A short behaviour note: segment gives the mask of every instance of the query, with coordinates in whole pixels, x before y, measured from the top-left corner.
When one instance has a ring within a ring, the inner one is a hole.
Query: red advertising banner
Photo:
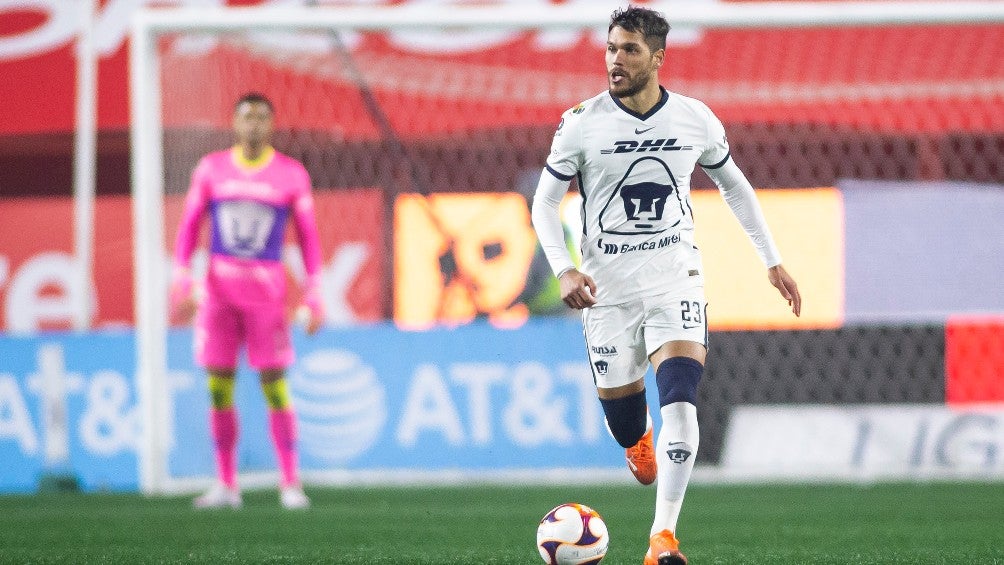
[[[666,86],[706,101],[724,121],[744,120],[856,125],[886,131],[996,131],[1004,125],[1001,99],[994,86],[1004,75],[1004,43],[999,25],[929,27],[901,26],[831,29],[675,30],[671,32],[666,74]],[[409,122],[410,108],[463,101],[463,111],[445,116],[457,126],[498,125],[527,118],[552,120],[569,102],[558,94],[582,86],[581,100],[604,88],[602,58],[605,29],[571,31],[463,30],[416,32],[412,30],[370,34],[349,34],[347,46],[361,58],[360,67],[383,78],[373,89],[378,97],[394,100],[392,123],[405,122],[418,133],[444,127],[439,121]],[[5,118],[0,121],[0,135],[72,131],[75,87],[74,41],[79,29],[79,3],[66,0],[8,0],[0,4],[0,99],[5,101]],[[127,39],[133,12],[144,7],[219,5],[248,6],[275,4],[266,0],[99,0],[94,33],[99,58],[99,124],[102,129],[125,129],[128,125]],[[296,61],[296,68],[311,64],[309,53],[294,43],[272,45],[257,60],[282,57]],[[406,5],[412,0],[362,1],[321,1],[322,6]],[[495,69],[493,82],[481,85],[464,79],[472,68],[486,66]],[[297,84],[299,75],[293,68],[262,77],[279,84]],[[455,78],[460,88],[427,78],[436,72]],[[354,91],[351,80],[339,79],[330,88]],[[516,114],[496,111],[499,104],[518,107]],[[527,91],[527,73],[533,73],[533,89]],[[217,45],[217,55],[227,59],[226,50]],[[901,101],[892,108],[882,103],[888,100]],[[714,10],[715,0],[709,0],[707,10]],[[320,57],[330,64],[331,53]],[[252,59],[235,64],[258,64]],[[511,93],[500,101],[497,93]]]
[[[70,328],[74,313],[82,300],[91,300],[94,313],[93,327],[131,326],[133,319],[133,247],[131,200],[124,196],[98,197],[95,207],[95,246],[93,292],[90,296],[77,286],[77,268],[73,255],[73,204],[70,198],[21,198],[0,201],[0,331],[27,332],[41,330]],[[383,192],[374,188],[341,191],[319,190],[314,193],[322,245],[323,269],[323,290],[329,324],[349,324],[383,319],[385,258]],[[166,223],[165,262],[169,260],[182,202],[181,196],[172,196],[166,202]]]
[[[946,324],[945,345],[946,380],[945,399],[951,405],[957,405],[1004,402],[1004,317],[987,316],[983,317],[957,317],[949,319]]]
[[[39,199],[0,200],[0,324],[0,330],[25,332],[39,330],[69,328],[78,305],[89,298],[76,282],[77,270],[73,255],[73,204],[70,198]],[[124,197],[99,198],[95,208],[95,235],[97,252],[93,269],[97,275],[96,285],[99,289],[94,304],[100,314],[99,319],[103,326],[130,321],[132,305],[132,273],[129,199]]]

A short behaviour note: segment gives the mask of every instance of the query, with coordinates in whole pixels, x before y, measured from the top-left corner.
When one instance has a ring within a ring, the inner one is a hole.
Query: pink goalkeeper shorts
[[[249,364],[257,370],[287,368],[295,358],[291,341],[289,324],[286,318],[284,305],[280,302],[275,304],[233,304],[216,299],[210,294],[199,308],[194,330],[194,348],[197,362],[205,368],[236,369],[240,347],[246,345]]]

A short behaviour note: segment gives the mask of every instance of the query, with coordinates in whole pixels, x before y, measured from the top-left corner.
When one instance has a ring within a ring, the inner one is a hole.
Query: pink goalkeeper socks
[[[238,424],[237,413],[234,408],[210,410],[210,430],[214,445],[219,480],[229,488],[237,488],[236,464],[236,447],[238,435]],[[299,485],[298,470],[298,457],[296,449],[297,429],[293,410],[269,410],[269,426],[281,476],[282,486]]]
[[[225,409],[210,408],[210,431],[214,444],[218,475],[221,482],[229,488],[236,488],[236,459],[235,455],[238,432],[238,423],[236,410],[232,407]]]
[[[298,470],[298,457],[296,447],[297,433],[295,415],[292,409],[284,410],[269,410],[269,420],[271,435],[275,449],[283,487],[299,485]]]

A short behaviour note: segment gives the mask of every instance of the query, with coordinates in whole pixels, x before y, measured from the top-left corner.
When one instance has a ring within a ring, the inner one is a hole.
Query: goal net
[[[137,357],[144,430],[140,459],[142,488],[149,492],[177,489],[212,476],[212,467],[203,414],[207,400],[199,373],[192,365],[188,332],[167,326],[166,291],[175,226],[192,169],[203,154],[232,144],[230,124],[234,100],[250,90],[264,93],[276,104],[276,148],[302,161],[312,176],[323,243],[324,293],[330,327],[392,320],[405,329],[460,324],[481,316],[502,327],[556,310],[536,249],[527,206],[562,111],[606,89],[603,55],[608,18],[613,7],[584,2],[559,4],[397,5],[144,10],[136,21],[131,39],[135,219]],[[757,187],[795,189],[834,186],[839,179],[1004,182],[1004,11],[993,2],[727,3],[708,1],[650,5],[666,14],[673,27],[660,82],[669,89],[705,101],[725,123],[734,157]],[[244,473],[269,468],[267,447],[241,459]],[[357,359],[328,358],[330,374],[350,371]],[[341,462],[336,454],[306,461],[318,471]],[[292,279],[303,273],[291,246],[287,257]],[[353,420],[357,436],[378,422]],[[250,421],[241,426],[249,435],[266,427]],[[321,443],[306,423],[302,441]],[[714,187],[699,173],[694,188]],[[251,390],[247,418],[258,410]]]

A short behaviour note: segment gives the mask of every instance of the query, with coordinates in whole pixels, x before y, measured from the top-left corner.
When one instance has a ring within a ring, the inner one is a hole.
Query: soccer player
[[[612,13],[605,56],[609,89],[563,113],[534,197],[532,216],[536,231],[560,285],[563,302],[582,311],[585,341],[598,393],[611,435],[625,448],[628,466],[643,485],[657,480],[655,513],[644,565],[674,565],[687,563],[674,533],[698,448],[697,391],[707,353],[707,324],[702,261],[694,242],[694,224],[689,195],[691,174],[699,164],[715,182],[767,268],[767,277],[798,317],[802,301],[795,282],[784,268],[751,185],[731,158],[723,126],[709,108],[700,101],[667,91],[658,83],[658,71],[666,56],[666,36],[670,27],[661,14],[644,8],[631,7]],[[574,176],[583,196],[582,265],[576,269],[566,248],[557,207]],[[644,375],[650,362],[654,370],[662,419],[656,445],[646,402]]]
[[[235,375],[239,349],[245,345],[250,365],[260,371],[260,384],[268,406],[270,430],[281,476],[280,501],[284,508],[298,509],[310,506],[298,477],[297,428],[285,371],[294,358],[286,307],[286,273],[281,257],[287,219],[293,218],[307,275],[303,301],[309,314],[306,331],[314,335],[323,321],[323,308],[319,290],[321,260],[310,177],[301,163],[274,150],[270,144],[274,110],[272,103],[260,93],[248,93],[236,101],[232,117],[236,146],[206,155],[195,168],[178,231],[170,297],[173,317],[186,322],[197,312],[194,335],[196,361],[206,369],[211,400],[210,429],[214,443],[218,483],[193,502],[196,508],[241,507],[242,500],[236,476],[237,412],[234,403]],[[204,286],[204,300],[196,306],[190,269],[202,217],[210,219],[210,258]]]

